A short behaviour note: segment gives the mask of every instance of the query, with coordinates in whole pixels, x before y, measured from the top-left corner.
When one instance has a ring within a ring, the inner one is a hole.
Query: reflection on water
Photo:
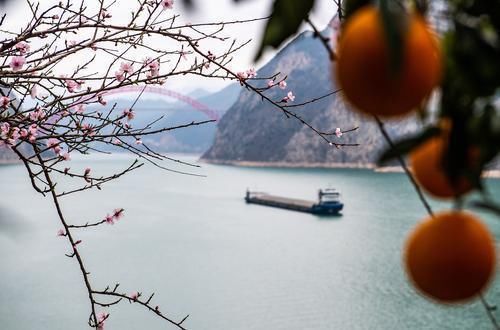
[[[491,327],[482,307],[477,303],[455,307],[438,306],[421,297],[408,285],[401,267],[401,247],[407,233],[426,214],[406,178],[400,174],[377,174],[364,170],[346,170],[258,169],[203,165],[202,172],[207,178],[188,177],[164,172],[152,167],[145,167],[99,191],[77,195],[64,200],[62,206],[71,221],[81,223],[100,219],[115,208],[125,207],[126,217],[115,225],[79,232],[76,237],[83,240],[80,248],[90,271],[93,283],[102,288],[119,282],[124,293],[139,291],[146,295],[155,291],[155,301],[166,315],[179,319],[190,313],[185,325],[192,329],[487,329]],[[21,166],[0,167],[2,181],[0,207],[3,223],[13,217],[21,234],[0,234],[0,321],[3,329],[87,329],[88,303],[77,265],[63,254],[69,250],[66,241],[55,236],[59,227],[55,212],[44,198],[33,193]],[[332,186],[341,191],[344,204],[343,216],[331,218],[255,205],[247,205],[242,198],[247,188],[290,197],[315,200],[318,188]],[[107,329],[165,329],[165,324],[137,306],[126,303],[111,309]],[[105,173],[126,166],[126,159],[94,158],[73,161],[74,168],[92,163],[93,173]],[[484,214],[485,220],[498,238],[500,234],[498,219]],[[499,302],[500,286],[494,285],[487,294],[489,301]],[[500,196],[500,181],[491,181],[494,196]],[[435,204],[435,208],[445,208],[448,204]]]

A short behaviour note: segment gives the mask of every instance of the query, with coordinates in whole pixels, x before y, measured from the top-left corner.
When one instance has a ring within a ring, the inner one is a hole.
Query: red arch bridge
[[[163,87],[146,85],[147,86],[127,86],[119,88],[99,94],[104,97],[117,94],[129,93],[133,92],[144,93],[148,93],[160,95],[169,97],[180,101],[189,105],[194,109],[203,113],[210,119],[218,121],[220,118],[220,113],[216,110],[210,108],[204,104],[196,100],[191,97],[169,89]]]

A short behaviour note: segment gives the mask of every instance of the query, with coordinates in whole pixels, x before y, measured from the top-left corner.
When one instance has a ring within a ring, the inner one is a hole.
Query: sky
[[[175,0],[173,12],[181,15],[180,21],[188,23],[216,22],[258,18],[268,16],[271,11],[273,0],[249,0],[243,1],[235,5],[232,0],[195,0],[196,8],[192,11],[187,11],[179,0]],[[272,58],[276,51],[269,49],[258,63],[253,62],[254,57],[265,27],[265,21],[232,25],[225,30],[223,34],[241,42],[252,39],[250,44],[237,53],[230,67],[236,71],[243,71],[251,67],[258,68]],[[214,91],[219,90],[228,84],[228,81],[209,79],[202,79],[198,77],[188,78],[184,77],[177,79],[172,79],[168,81],[170,89],[187,93],[198,88]],[[14,31],[19,30],[26,19],[26,5],[24,0],[13,0],[6,6],[0,8],[0,14],[7,13],[7,17],[4,26]],[[323,29],[328,23],[335,13],[336,8],[333,0],[316,0],[316,4],[311,15],[312,20],[318,28]],[[130,8],[135,4],[137,0],[119,0],[120,5],[116,6],[112,14],[115,21],[121,18],[128,18],[130,14]],[[43,5],[55,4],[60,0],[40,0]],[[301,30],[310,29],[307,25],[303,24]],[[82,0],[72,0],[76,4]],[[213,47],[218,48],[214,43]]]

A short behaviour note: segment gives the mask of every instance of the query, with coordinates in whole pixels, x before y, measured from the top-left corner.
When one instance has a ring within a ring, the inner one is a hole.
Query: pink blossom
[[[59,229],[57,232],[57,236],[62,236],[60,237],[65,236],[66,236],[66,233],[64,229]]]
[[[14,56],[11,60],[10,64],[9,64],[11,68],[14,71],[20,71],[26,62],[26,58],[23,56]]]
[[[10,124],[8,122],[4,122],[4,123],[0,125],[0,134],[3,139],[5,139],[9,136],[10,128]]]
[[[103,312],[101,312],[96,315],[96,319],[98,324],[97,325],[97,329],[100,330],[104,330],[104,326],[105,322],[109,316],[109,313]]]
[[[279,82],[279,88],[281,89],[285,89],[287,86],[287,84],[285,80],[283,80]]]
[[[267,86],[270,88],[274,86],[274,80],[270,80],[267,82]]]
[[[56,20],[60,18],[61,17],[57,14],[56,14],[52,16],[52,19]]]
[[[54,138],[49,138],[47,142],[47,146],[48,148],[53,149],[54,152],[59,155],[62,149],[60,146],[60,141]]]
[[[75,80],[70,79],[66,79],[65,81],[66,87],[68,91],[68,92],[73,93],[80,89],[81,89],[81,84]]]
[[[75,40],[71,40],[68,42],[69,46],[73,47],[77,45],[77,41]]]
[[[124,210],[123,208],[119,208],[114,210],[113,216],[116,220],[120,220],[122,218]]]
[[[68,161],[72,160],[71,159],[71,157],[69,152],[64,152],[59,155],[61,156],[63,160]]]
[[[255,78],[257,76],[257,72],[256,72],[255,68],[251,68],[246,71],[246,74],[249,79],[250,78]]]
[[[133,65],[131,63],[123,62],[122,62],[120,66],[120,70],[125,73],[132,74],[133,72]]]
[[[36,85],[33,85],[33,86],[30,91],[30,95],[32,99],[35,99],[37,96],[37,89]]]
[[[171,9],[173,8],[174,0],[162,0],[162,5],[164,9]]]
[[[102,9],[102,12],[101,10],[100,15],[103,19],[110,18],[113,16],[104,9]]]
[[[288,101],[293,102],[295,100],[295,96],[294,96],[292,91],[290,91],[287,93],[287,97]]]
[[[236,74],[238,79],[242,81],[247,79],[248,77],[247,73],[245,72],[237,72],[237,74]]]
[[[33,121],[37,121],[41,120],[45,118],[46,114],[43,108],[39,107],[37,109],[29,113],[29,118]]]
[[[21,138],[25,138],[28,137],[29,133],[27,129],[24,128],[20,130],[20,134]]]
[[[107,102],[103,97],[102,95],[98,95],[98,102],[102,105],[104,106],[108,103]]]
[[[84,176],[88,176],[90,173],[91,172],[91,168],[90,167],[86,167],[88,168],[85,168],[84,172]]]
[[[2,96],[1,98],[0,96],[0,107],[5,109],[6,108],[10,105],[10,98],[6,96]]]
[[[21,55],[26,55],[30,50],[30,45],[27,43],[23,41],[21,41],[15,45],[16,49],[20,52]]]
[[[335,135],[340,138],[343,134],[340,128],[336,128],[335,131]]]
[[[76,105],[73,107],[73,109],[76,113],[80,114],[84,113],[86,107],[85,104],[81,103]]]
[[[123,72],[121,71],[116,71],[115,73],[115,77],[118,82],[121,82],[125,80],[125,76]]]
[[[114,145],[120,145],[123,143],[119,140],[120,139],[114,138],[112,142]]]
[[[37,136],[38,126],[39,125],[33,124],[29,127],[28,131],[30,135]]]
[[[135,142],[136,145],[141,145],[143,143],[141,139],[137,139]]]
[[[113,225],[115,220],[113,215],[111,215],[107,214],[105,217],[105,219],[104,219],[108,224]]]
[[[123,109],[123,114],[127,117],[127,121],[128,119],[129,121],[134,119],[135,118],[135,114],[132,109],[125,109],[124,111]]]
[[[130,293],[129,298],[135,301],[137,301],[138,297],[139,297],[139,293],[137,291],[133,291],[135,292]]]
[[[149,71],[147,75],[148,78],[152,78],[158,76],[159,74],[159,70],[160,62],[156,59],[154,60],[148,57],[148,58],[145,59],[144,63],[149,69]]]

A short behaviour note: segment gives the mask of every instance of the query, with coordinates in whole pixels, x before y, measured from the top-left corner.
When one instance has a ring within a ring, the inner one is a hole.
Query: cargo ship
[[[343,208],[343,204],[340,200],[340,193],[334,189],[320,189],[318,193],[318,202],[277,196],[262,192],[252,192],[247,189],[245,199],[246,203],[256,204],[303,212],[305,212],[320,215],[338,215]]]

